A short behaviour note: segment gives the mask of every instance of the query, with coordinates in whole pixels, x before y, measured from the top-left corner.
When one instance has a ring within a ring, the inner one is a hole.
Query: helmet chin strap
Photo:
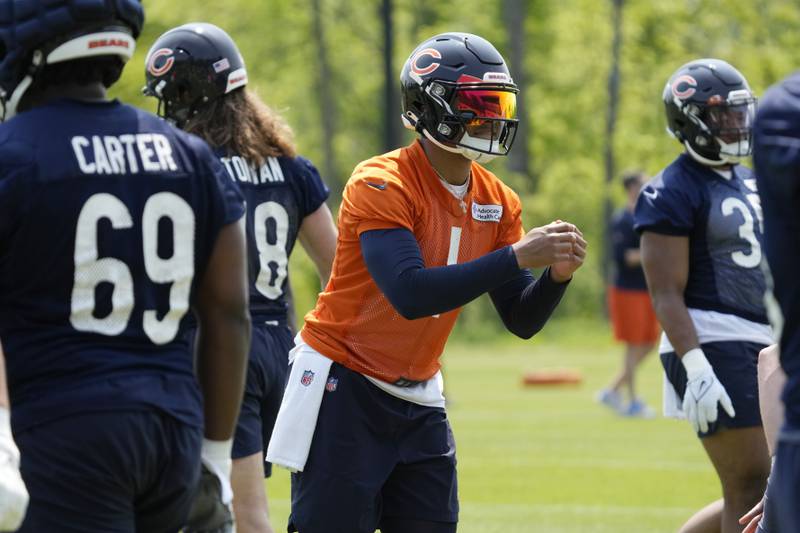
[[[38,50],[34,52],[31,65],[26,75],[15,88],[8,101],[2,103],[2,116],[0,116],[0,121],[6,121],[12,118],[17,114],[17,110],[20,103],[25,94],[33,82],[33,78],[34,74],[38,69],[42,63],[44,55]]]
[[[498,155],[485,153],[470,149],[466,148],[461,148],[460,153],[465,157],[473,161],[480,163],[486,163],[490,162],[498,157]]]
[[[422,128],[422,132],[425,137],[439,147],[449,152],[454,153],[463,154],[459,147],[454,147],[446,145],[437,140],[426,128]]]
[[[720,154],[720,160],[715,160],[709,159],[699,154],[693,149],[688,141],[684,141],[684,145],[692,158],[704,165],[714,167],[728,165],[738,164],[741,158],[732,156]]]
[[[439,147],[449,152],[459,154],[470,160],[480,163],[487,163],[498,157],[498,155],[486,153],[461,146],[451,147],[453,146],[448,146],[434,138],[434,136],[430,134],[426,128],[423,128],[422,131],[425,137]]]

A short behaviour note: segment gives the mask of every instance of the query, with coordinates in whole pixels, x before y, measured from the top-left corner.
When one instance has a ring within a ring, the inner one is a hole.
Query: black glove
[[[234,529],[234,520],[231,505],[222,502],[222,488],[218,477],[203,464],[200,479],[194,497],[184,533],[232,533]]]

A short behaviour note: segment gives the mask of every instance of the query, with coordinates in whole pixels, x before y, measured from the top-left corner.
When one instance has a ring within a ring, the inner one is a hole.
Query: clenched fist
[[[574,272],[582,265],[586,256],[586,250],[587,244],[578,228],[570,223],[557,220],[549,224],[532,229],[519,241],[512,246],[520,268],[538,268],[551,266],[551,276],[554,281],[561,282],[569,280]]]

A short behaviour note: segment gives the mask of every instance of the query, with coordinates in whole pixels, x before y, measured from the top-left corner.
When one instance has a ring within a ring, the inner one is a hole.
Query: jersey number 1
[[[104,218],[109,220],[113,229],[122,229],[134,227],[130,212],[122,201],[107,192],[91,195],[84,205],[78,217],[74,254],[75,276],[72,292],[70,321],[75,330],[112,336],[121,334],[127,327],[134,305],[133,277],[129,268],[122,260],[111,257],[99,258],[97,234],[99,221]],[[155,283],[172,283],[169,294],[169,310],[160,320],[155,309],[144,310],[142,322],[144,332],[153,343],[161,345],[172,341],[177,334],[180,320],[188,310],[191,286],[194,273],[194,241],[195,215],[190,205],[178,195],[170,192],[160,192],[150,197],[145,204],[142,217],[142,240],[144,264],[147,275]],[[158,253],[158,226],[163,217],[171,221],[173,250],[171,258],[161,258]],[[101,318],[95,316],[95,290],[100,283],[112,284],[111,312]]]

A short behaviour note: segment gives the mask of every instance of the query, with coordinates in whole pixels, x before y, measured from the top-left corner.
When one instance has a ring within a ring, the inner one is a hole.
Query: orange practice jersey
[[[524,234],[521,218],[521,206],[518,196],[494,175],[476,163],[472,163],[470,184],[463,205],[444,186],[428,161],[419,141],[412,145],[363,162],[356,167],[344,190],[338,221],[339,234],[331,278],[314,309],[306,315],[302,336],[309,345],[325,356],[355,371],[392,383],[399,379],[424,380],[432,377],[440,367],[439,360],[460,309],[438,315],[412,320],[405,319],[396,311],[369,274],[361,252],[359,236],[362,232],[379,229],[406,228],[416,236],[426,268],[466,262],[518,241]]]

